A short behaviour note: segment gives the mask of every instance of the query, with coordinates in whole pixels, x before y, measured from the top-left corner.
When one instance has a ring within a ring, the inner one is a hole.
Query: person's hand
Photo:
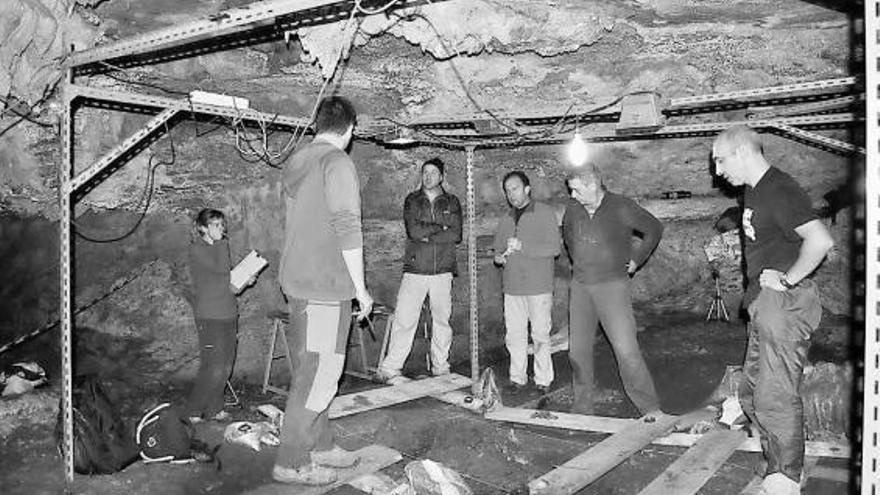
[[[776,291],[783,292],[788,289],[782,284],[780,280],[784,275],[784,273],[780,271],[771,269],[764,269],[759,276],[759,285],[763,288],[769,288]]]
[[[258,276],[254,275],[250,277],[246,284],[248,287],[252,286],[256,283],[257,277]]]
[[[511,253],[519,251],[522,249],[522,243],[518,238],[512,237],[514,238],[508,238],[507,243],[507,251],[505,252]]]
[[[629,275],[633,275],[637,269],[638,268],[637,263],[633,260],[629,260],[627,264],[626,263],[627,272]]]
[[[357,292],[356,296],[359,306],[359,310],[357,316],[357,320],[362,320],[370,315],[374,302],[374,300],[366,289]]]

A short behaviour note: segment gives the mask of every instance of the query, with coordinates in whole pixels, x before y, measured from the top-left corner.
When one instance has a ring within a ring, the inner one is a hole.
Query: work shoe
[[[536,385],[536,390],[542,395],[547,395],[550,391],[550,386],[548,385]]]
[[[394,386],[411,381],[411,379],[406,377],[399,373],[390,373],[379,371],[374,376],[374,381],[380,383]]]
[[[782,473],[776,472],[765,477],[761,484],[760,495],[800,495],[800,484]]]
[[[220,422],[224,422],[228,421],[232,419],[232,415],[229,412],[222,410],[211,417],[211,420]]]
[[[320,486],[334,483],[338,478],[336,471],[330,468],[310,464],[298,468],[286,467],[275,465],[272,472],[272,477],[276,482],[290,484],[300,484],[314,486]]]
[[[348,451],[338,446],[334,446],[332,449],[324,451],[313,451],[310,453],[312,462],[316,465],[340,469],[350,468],[356,465],[360,459],[356,452]]]
[[[511,395],[515,396],[525,392],[527,387],[526,384],[522,384],[514,382],[509,382],[504,388],[503,393],[506,395]]]

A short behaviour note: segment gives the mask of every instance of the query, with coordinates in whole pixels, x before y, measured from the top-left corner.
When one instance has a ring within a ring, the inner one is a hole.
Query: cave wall
[[[151,92],[176,97],[195,88],[247,97],[253,108],[290,115],[308,115],[325,75],[336,74],[329,91],[352,98],[362,115],[400,120],[483,115],[475,105],[502,113],[543,114],[602,105],[632,91],[658,91],[664,99],[846,76],[850,72],[852,23],[845,13],[809,1],[777,0],[772,2],[656,0],[635,2],[451,1],[423,7],[415,17],[373,16],[365,19],[341,68],[334,71],[335,49],[345,36],[338,24],[299,29],[288,42],[273,42],[82,79],[83,83],[119,90]],[[144,365],[168,374],[187,375],[195,351],[184,258],[191,215],[208,204],[228,213],[234,256],[255,247],[270,259],[270,267],[241,299],[242,333],[237,372],[252,375],[260,371],[269,325],[265,312],[281,304],[275,278],[283,227],[276,168],[238,155],[234,130],[220,122],[181,123],[86,196],[75,211],[79,229],[98,238],[113,237],[133,226],[149,197],[146,219],[129,238],[109,245],[77,240],[77,302],[89,301],[108,291],[120,279],[158,258],[139,279],[79,316],[78,324],[118,336],[144,336],[154,361]],[[0,122],[0,201],[3,266],[14,273],[2,299],[2,335],[18,335],[51,320],[57,303],[57,168],[59,153],[55,123],[60,109],[54,88],[62,73],[55,62],[68,42],[87,47],[190,20],[245,1],[165,0],[141,4],[123,1],[9,0],[11,8],[0,23],[0,94],[15,98],[31,118],[6,128],[18,116],[5,111]],[[595,145],[592,158],[604,171],[609,189],[633,197],[665,222],[666,234],[654,256],[634,280],[634,299],[641,305],[705,312],[713,290],[703,247],[712,238],[714,218],[736,201],[709,173],[710,137]],[[418,164],[435,154],[448,162],[447,187],[465,201],[465,152],[436,148],[391,150],[358,141],[352,150],[362,184],[368,281],[376,299],[393,305],[401,274],[403,197],[418,186]],[[508,169],[526,170],[537,198],[558,202],[565,194],[559,146],[533,147],[477,151],[475,158],[477,231],[480,241],[480,314],[486,347],[501,345],[499,276],[484,248],[506,206],[499,180]],[[794,176],[821,207],[823,194],[846,183],[852,161],[778,137],[766,135],[768,160]],[[143,125],[148,116],[81,108],[76,122],[76,170],[83,169]],[[832,229],[838,244],[817,274],[827,312],[849,313],[849,222],[842,213]],[[462,275],[454,282],[456,353],[466,358],[467,309],[465,245],[458,251]],[[565,328],[567,260],[557,261],[555,328]],[[672,121],[713,121],[745,118],[742,111]],[[691,190],[691,199],[669,201],[658,199],[665,190]],[[845,140],[858,136],[841,129],[821,132]],[[276,149],[287,141],[288,134],[276,133],[269,141]],[[730,281],[728,308],[737,305],[736,283]],[[608,131],[606,126],[585,126],[585,131]]]

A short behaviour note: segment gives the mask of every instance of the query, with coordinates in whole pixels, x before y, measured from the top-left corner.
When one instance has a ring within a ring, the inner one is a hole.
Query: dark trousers
[[[744,411],[761,434],[762,451],[768,462],[766,475],[779,472],[799,483],[802,469],[804,453],[803,408],[800,390],[810,337],[820,322],[822,310],[816,285],[810,280],[804,280],[796,288],[783,292],[763,288],[748,308],[750,317],[748,346],[744,364],[744,379],[739,390],[739,400]]]
[[[281,442],[275,463],[280,466],[297,468],[310,464],[310,452],[328,450],[333,447],[334,437],[329,424],[328,409],[338,389],[338,383],[344,369],[347,342],[351,319],[351,300],[328,302],[289,298],[290,321],[285,330],[293,362],[293,369],[281,435]]]
[[[594,346],[598,324],[601,323],[615,354],[624,388],[628,396],[642,414],[659,409],[660,404],[651,375],[641,353],[636,335],[637,330],[631,302],[630,285],[628,278],[594,284],[585,284],[572,280],[570,288],[569,315],[570,334],[569,341],[569,359],[572,371],[574,403],[571,411],[583,414],[592,414],[594,410]]]
[[[200,349],[200,365],[188,399],[186,408],[188,416],[210,417],[221,411],[224,406],[224,387],[232,371],[235,357],[237,338],[237,318],[231,319],[195,319]]]

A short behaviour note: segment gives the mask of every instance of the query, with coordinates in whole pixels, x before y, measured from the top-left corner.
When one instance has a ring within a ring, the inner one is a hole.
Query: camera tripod
[[[719,281],[719,274],[717,270],[713,270],[712,275],[715,287],[714,295],[706,317],[706,322],[712,319],[729,321],[729,316],[723,299]],[[713,319],[713,311],[715,315]]]

